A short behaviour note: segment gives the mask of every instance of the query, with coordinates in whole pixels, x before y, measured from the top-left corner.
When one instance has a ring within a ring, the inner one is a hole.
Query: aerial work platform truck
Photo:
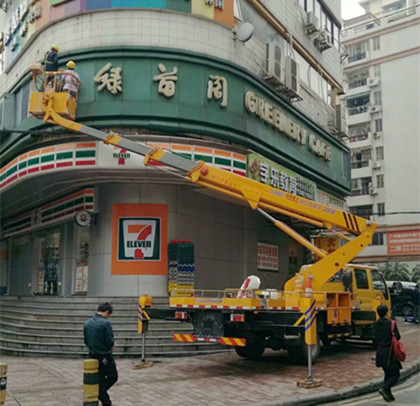
[[[78,97],[57,90],[46,82],[39,90],[33,85],[30,100],[29,112],[46,122],[80,133],[144,156],[144,163],[158,162],[176,169],[184,175],[186,181],[247,203],[281,230],[311,251],[316,259],[313,263],[303,266],[298,273],[286,282],[283,290],[260,288],[258,278],[250,275],[239,289],[226,289],[218,291],[176,289],[171,292],[170,303],[172,317],[194,324],[193,334],[175,334],[173,339],[184,342],[207,341],[233,346],[239,356],[255,359],[260,358],[266,348],[287,350],[292,358],[299,363],[307,362],[309,353],[313,362],[318,357],[321,345],[327,345],[337,338],[343,339],[352,337],[370,340],[373,336],[373,324],[377,318],[376,309],[379,304],[386,304],[390,309],[390,295],[381,271],[373,267],[350,263],[371,242],[377,225],[363,218],[208,165],[203,162],[196,162],[161,149],[148,147],[113,132],[107,133],[84,125],[74,121]],[[335,232],[345,243],[329,255],[276,217],[276,213],[311,224],[317,228]],[[34,85],[42,79],[43,72],[32,70]],[[148,311],[153,316],[153,308]]]

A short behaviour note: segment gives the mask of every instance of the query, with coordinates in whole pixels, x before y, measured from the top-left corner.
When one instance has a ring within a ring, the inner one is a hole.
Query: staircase
[[[34,357],[54,357],[81,358],[87,355],[87,348],[84,344],[83,337],[83,324],[95,313],[99,303],[107,301],[113,305],[114,310],[110,319],[114,330],[115,341],[114,356],[119,357],[141,357],[142,337],[137,331],[137,315],[138,297],[115,297],[111,298],[89,297],[50,297],[46,296],[16,297],[1,296],[0,301],[0,354]],[[227,348],[216,343],[195,342],[191,343],[181,343],[173,341],[172,337],[175,332],[187,334],[192,332],[192,325],[177,321],[151,320],[146,338],[145,357],[203,355],[227,350]],[[153,297],[153,308],[168,308],[168,298],[157,298]]]

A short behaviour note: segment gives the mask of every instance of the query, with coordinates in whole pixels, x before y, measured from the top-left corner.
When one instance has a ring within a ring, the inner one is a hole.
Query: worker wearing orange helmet
[[[63,81],[64,81],[63,90],[65,92],[69,92],[70,95],[75,98],[77,94],[78,87],[80,86],[80,79],[79,75],[75,70],[76,65],[74,61],[70,60],[71,61],[68,61],[66,65],[67,69],[64,71],[63,76],[64,76]]]

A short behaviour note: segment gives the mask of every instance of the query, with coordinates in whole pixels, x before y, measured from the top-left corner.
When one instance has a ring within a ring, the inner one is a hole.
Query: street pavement
[[[261,361],[246,360],[238,357],[234,351],[204,356],[148,359],[146,354],[146,361],[155,361],[151,367],[139,369],[140,359],[117,359],[119,380],[109,392],[115,406],[151,405],[156,406],[221,406],[232,405],[249,406],[314,405],[346,398],[377,390],[383,376],[382,370],[375,367],[373,345],[358,342],[350,344],[346,343],[336,343],[322,350],[319,360],[313,365],[313,378],[322,380],[322,386],[308,389],[298,387],[297,382],[307,379],[307,366],[295,366],[289,359],[286,352],[267,351]],[[0,362],[8,363],[6,406],[81,406],[83,402],[83,359],[33,358],[0,356]],[[402,380],[420,370],[420,325],[405,323],[399,318],[397,322],[408,354],[402,373]]]

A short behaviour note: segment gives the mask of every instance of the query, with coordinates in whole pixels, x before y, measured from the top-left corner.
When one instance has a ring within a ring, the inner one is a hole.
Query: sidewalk
[[[289,360],[286,352],[267,352],[261,362],[240,359],[233,350],[226,354],[192,357],[157,359],[153,367],[142,369],[134,369],[139,359],[118,359],[117,364],[120,377],[118,382],[110,391],[114,406],[152,405],[157,406],[197,406],[201,405],[218,406],[234,405],[247,406],[259,406],[319,404],[323,400],[334,400],[359,394],[377,389],[382,378],[382,370],[375,367],[373,358],[374,352],[372,346],[360,343],[353,346],[338,343],[324,349],[318,361],[313,367],[313,378],[324,380],[321,387],[310,389],[297,388],[297,381],[305,380],[307,376],[307,367],[294,365]],[[8,363],[8,374],[6,406],[81,406],[83,402],[82,384],[83,376],[83,361],[71,359],[37,358],[20,358],[0,355],[0,362]],[[420,325],[408,324],[398,319],[398,324],[408,355],[407,360],[404,364],[403,375],[414,373],[420,369]]]

